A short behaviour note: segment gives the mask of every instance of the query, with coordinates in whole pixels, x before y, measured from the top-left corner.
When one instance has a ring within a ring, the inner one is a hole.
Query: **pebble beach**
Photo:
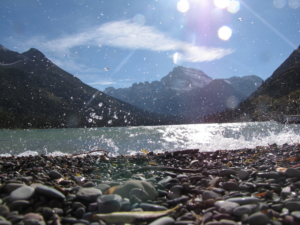
[[[86,225],[90,224],[97,225],[149,224],[154,225],[235,225],[239,224],[260,225],[300,225],[300,144],[296,143],[292,145],[280,145],[259,146],[254,149],[222,150],[207,152],[203,149],[191,149],[172,152],[156,153],[143,151],[139,154],[130,156],[122,155],[111,157],[109,152],[102,150],[54,157],[46,155],[15,157],[0,157],[0,225]]]

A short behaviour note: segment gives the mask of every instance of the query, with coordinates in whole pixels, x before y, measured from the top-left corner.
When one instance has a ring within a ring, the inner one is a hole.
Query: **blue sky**
[[[134,83],[159,80],[178,65],[200,69],[213,78],[227,78],[233,76],[257,75],[264,79],[268,78],[272,73],[300,44],[300,0],[144,0],[72,0],[24,0],[20,1],[14,0],[7,1],[1,0],[0,5],[0,44],[11,50],[23,53],[31,48],[35,48],[43,52],[50,60],[63,69],[76,76],[84,82],[100,90],[110,86],[117,88],[130,86]]]

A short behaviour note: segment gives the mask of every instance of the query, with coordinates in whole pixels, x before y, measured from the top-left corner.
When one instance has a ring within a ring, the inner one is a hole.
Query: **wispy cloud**
[[[172,51],[181,53],[181,60],[192,62],[199,62],[210,61],[221,58],[232,53],[233,49],[213,48],[201,46],[196,46],[190,43],[180,41],[169,37],[164,33],[151,26],[140,26],[128,20],[124,20],[122,21],[118,21],[106,23],[100,26],[87,29],[84,31],[74,34],[51,40],[46,40],[35,38],[28,41],[33,43],[41,49],[50,50],[67,54],[71,48],[84,45],[96,46],[101,45],[107,45],[120,48],[133,50],[137,49],[141,49],[153,51]]]

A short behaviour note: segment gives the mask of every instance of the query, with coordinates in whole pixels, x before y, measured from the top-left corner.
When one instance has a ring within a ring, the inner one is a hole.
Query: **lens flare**
[[[300,5],[300,1],[298,0],[289,0],[289,7],[293,9],[297,9]]]
[[[231,0],[214,0],[214,5],[219,8],[223,8],[222,9],[227,7],[229,5],[230,1]]]
[[[231,38],[232,32],[231,28],[227,27],[229,26],[222,26],[218,31],[218,37],[222,40],[226,41],[229,40],[230,36]]]
[[[173,58],[173,62],[174,64],[178,64],[180,59],[180,53],[176,52],[175,54],[174,52]]]
[[[237,1],[232,1],[228,4],[227,8],[228,12],[233,13],[233,14],[239,11],[240,9],[240,3]]]
[[[135,15],[133,19],[134,23],[141,26],[144,25],[145,21],[146,22],[145,18],[142,14],[139,14]]]
[[[180,0],[177,4],[177,10],[182,13],[186,13],[189,9],[189,2],[186,0]]]
[[[283,8],[286,4],[287,2],[287,0],[273,0],[273,3],[274,7],[278,8],[279,9]]]

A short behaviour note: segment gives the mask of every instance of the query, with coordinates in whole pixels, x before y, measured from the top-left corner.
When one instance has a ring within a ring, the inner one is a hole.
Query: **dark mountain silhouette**
[[[300,46],[295,50],[291,54],[274,72],[251,96],[239,104],[237,108],[233,110],[227,110],[223,112],[206,117],[206,122],[222,122],[245,121],[260,121],[277,120],[279,115],[300,115]]]
[[[234,108],[242,100],[246,98],[250,95],[260,86],[263,81],[262,79],[254,75],[242,77],[232,77],[228,79],[218,79],[214,80],[200,70],[178,66],[173,69],[170,73],[159,81],[155,81],[151,83],[147,82],[135,84],[128,88],[120,88],[116,89],[112,87],[106,88],[103,92],[111,96],[136,106],[152,112],[170,115],[181,116],[187,122],[202,122],[204,116],[213,113],[225,110],[227,108]]]
[[[1,81],[0,112],[0,128],[48,128],[71,127],[91,127],[114,126],[143,125],[169,124],[175,123],[174,118],[147,112],[143,110],[109,96],[83,83],[79,79],[58,67],[45,57],[43,53],[33,48],[28,51],[21,54],[11,51],[0,45],[0,77]]]

